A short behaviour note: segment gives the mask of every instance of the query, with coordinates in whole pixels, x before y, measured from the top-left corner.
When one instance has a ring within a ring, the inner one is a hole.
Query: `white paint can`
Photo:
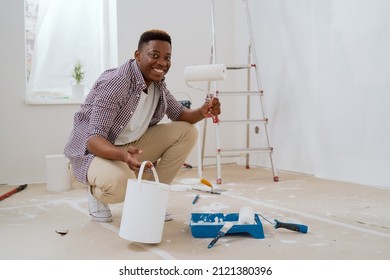
[[[70,171],[68,166],[70,161],[64,155],[60,154],[58,155],[45,155],[46,167],[46,178],[47,190],[53,192],[60,192],[67,191],[71,189],[71,176]]]
[[[127,240],[136,242],[152,244],[159,243],[161,242],[165,220],[165,215],[167,208],[170,188],[168,184],[159,183],[158,174],[153,166],[152,169],[155,181],[142,180],[142,176],[147,160],[141,165],[137,179],[129,179],[127,186],[120,227],[119,236]]]

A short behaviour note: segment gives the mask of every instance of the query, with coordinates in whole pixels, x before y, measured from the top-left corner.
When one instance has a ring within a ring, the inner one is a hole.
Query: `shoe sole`
[[[96,217],[90,214],[89,215],[91,219],[92,220],[96,222],[105,223],[113,222],[112,221],[112,217]]]
[[[166,213],[165,218],[165,222],[173,220],[173,216],[172,213]]]

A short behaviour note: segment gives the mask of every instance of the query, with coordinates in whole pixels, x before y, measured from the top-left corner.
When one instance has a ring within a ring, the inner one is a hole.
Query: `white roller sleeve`
[[[209,81],[224,80],[226,77],[227,73],[226,66],[223,64],[211,64],[209,65],[208,65],[189,66],[185,68],[184,75],[185,81],[189,82],[200,81]]]
[[[239,212],[239,217],[238,224],[254,224],[255,222],[255,215],[254,211],[251,207],[247,206],[245,206],[241,208]]]

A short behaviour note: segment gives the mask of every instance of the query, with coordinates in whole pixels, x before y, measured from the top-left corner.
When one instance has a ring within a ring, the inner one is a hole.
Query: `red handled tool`
[[[3,200],[8,197],[20,191],[24,190],[27,186],[27,184],[24,184],[0,196],[0,201]]]
[[[212,95],[214,94],[208,94],[206,98],[206,102],[212,102],[214,96]],[[219,117],[216,115],[212,115],[211,118],[212,116],[213,123],[219,123]]]

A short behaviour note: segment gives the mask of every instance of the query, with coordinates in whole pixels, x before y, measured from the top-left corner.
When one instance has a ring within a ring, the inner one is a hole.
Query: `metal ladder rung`
[[[251,67],[255,67],[255,64],[231,64],[229,65],[230,64],[226,65],[226,69],[229,70],[233,70],[250,69]]]
[[[220,155],[221,158],[240,158],[246,156],[246,154],[232,154],[228,155]],[[215,156],[204,156],[204,158],[215,158]]]
[[[225,149],[221,149],[220,152],[221,154],[236,153],[243,153],[243,154],[259,152],[266,152],[270,153],[273,152],[273,148],[271,147],[266,147],[264,148],[237,148]]]
[[[243,157],[250,153],[262,153],[266,152],[267,153],[271,153],[273,152],[273,148],[271,147],[269,148],[261,148],[235,149],[225,149],[220,151],[220,156],[223,157]],[[206,158],[215,158],[215,156],[207,156],[207,155],[203,157]]]
[[[268,123],[268,119],[266,118],[262,119],[254,119],[248,120],[244,119],[238,120],[222,120],[221,118],[219,122],[222,124],[225,123],[230,124],[234,124],[241,123],[245,124],[256,123]]]
[[[230,95],[231,96],[263,96],[263,90],[259,90],[261,91],[217,91],[216,93],[217,95],[226,96]]]

